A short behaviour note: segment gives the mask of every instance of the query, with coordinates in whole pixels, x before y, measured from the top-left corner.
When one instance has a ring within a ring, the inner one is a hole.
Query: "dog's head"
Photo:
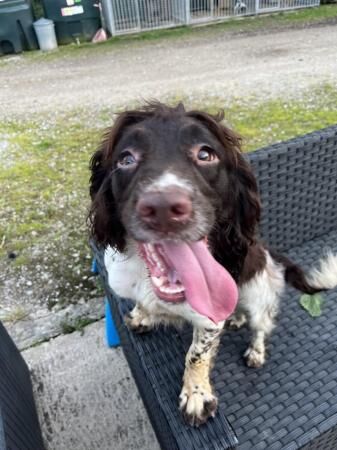
[[[123,252],[128,236],[141,243],[159,243],[167,240],[190,242],[195,242],[207,237],[216,258],[223,264],[230,260],[229,269],[236,279],[249,244],[254,241],[255,229],[259,217],[260,207],[255,179],[248,164],[240,153],[240,140],[236,134],[221,123],[223,115],[214,116],[198,111],[186,111],[180,103],[175,109],[159,103],[151,103],[138,110],[127,111],[119,115],[113,126],[108,131],[100,147],[93,157],[91,163],[91,188],[92,206],[90,211],[91,233],[98,244],[112,246]]]

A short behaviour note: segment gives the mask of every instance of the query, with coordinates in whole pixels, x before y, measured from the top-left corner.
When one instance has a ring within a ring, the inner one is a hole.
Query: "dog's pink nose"
[[[159,231],[173,231],[177,228],[187,223],[191,216],[192,212],[192,202],[187,192],[177,188],[173,188],[164,192],[148,192],[143,194],[136,204],[136,210],[140,219],[152,228]]]

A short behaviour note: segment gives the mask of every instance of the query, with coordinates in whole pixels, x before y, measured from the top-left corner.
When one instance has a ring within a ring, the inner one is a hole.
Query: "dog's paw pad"
[[[179,398],[179,407],[182,413],[185,420],[189,425],[198,427],[206,422],[210,417],[214,417],[217,409],[218,402],[216,397],[211,393],[200,388],[189,393],[184,387]]]
[[[246,363],[248,367],[257,368],[259,368],[263,366],[265,362],[265,357],[264,352],[259,351],[256,349],[252,347],[248,347],[244,355],[245,359],[246,359]]]

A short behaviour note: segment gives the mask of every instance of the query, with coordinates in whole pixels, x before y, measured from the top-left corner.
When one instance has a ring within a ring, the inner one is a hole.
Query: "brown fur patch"
[[[247,282],[254,277],[257,273],[262,272],[266,265],[266,259],[265,252],[261,244],[256,244],[249,247],[248,250],[247,255],[244,262],[243,269],[240,275],[239,280],[239,286]]]

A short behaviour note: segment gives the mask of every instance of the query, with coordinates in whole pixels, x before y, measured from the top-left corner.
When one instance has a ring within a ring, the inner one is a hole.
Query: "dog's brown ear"
[[[256,226],[260,218],[260,203],[257,185],[255,177],[249,164],[241,153],[241,137],[232,130],[223,124],[224,113],[221,111],[216,115],[211,115],[203,112],[193,111],[187,114],[191,116],[203,123],[222,145],[224,152],[224,163],[225,169],[229,178],[228,189],[223,198],[224,202],[223,209],[231,220],[231,227],[235,226],[239,235],[249,243],[254,242]]]
[[[222,145],[222,146],[226,152],[226,156],[230,159],[230,163],[234,164],[237,158],[237,154],[240,153],[241,145],[241,137],[236,133],[228,127],[223,124],[224,113],[221,109],[216,115],[212,115],[201,111],[189,111],[186,115],[195,119],[202,123],[216,138]]]
[[[123,133],[127,127],[143,120],[148,115],[143,111],[126,111],[118,116],[113,126],[106,131],[100,146],[91,159],[90,166],[91,173],[89,190],[92,201],[88,218],[89,227],[91,236],[98,245],[105,247],[109,245],[120,251],[124,250],[126,243],[125,239],[126,235],[125,229],[119,217],[117,206],[112,190],[112,179],[114,170],[113,163],[114,151]]]
[[[104,158],[105,148],[101,148],[92,156],[90,167],[91,171],[90,188],[90,193],[92,201],[89,213],[88,219],[90,231],[90,235],[98,246],[105,247],[109,245],[122,252],[125,247],[125,230],[123,225],[119,218],[115,200],[112,191],[111,176],[111,172]]]
[[[256,237],[256,228],[260,219],[261,207],[256,179],[249,164],[240,153],[238,157],[236,168],[229,172],[231,191],[227,200],[229,209],[231,210],[231,215],[232,219],[235,224],[237,232],[242,238],[246,240],[248,244],[254,244]]]
[[[224,116],[222,111],[217,115],[213,116],[203,112],[193,111],[186,114],[202,122],[221,144],[224,151],[224,167],[228,180],[227,186],[222,195],[222,205],[219,209],[215,228],[210,237],[215,256],[232,274],[237,281],[243,268],[244,261],[248,250],[248,246],[254,244],[257,224],[260,218],[260,212],[261,208],[256,179],[249,164],[241,153],[241,137],[222,123]]]
[[[176,107],[175,109],[178,113],[183,114],[187,113],[186,112],[184,105],[182,102],[179,102]]]

